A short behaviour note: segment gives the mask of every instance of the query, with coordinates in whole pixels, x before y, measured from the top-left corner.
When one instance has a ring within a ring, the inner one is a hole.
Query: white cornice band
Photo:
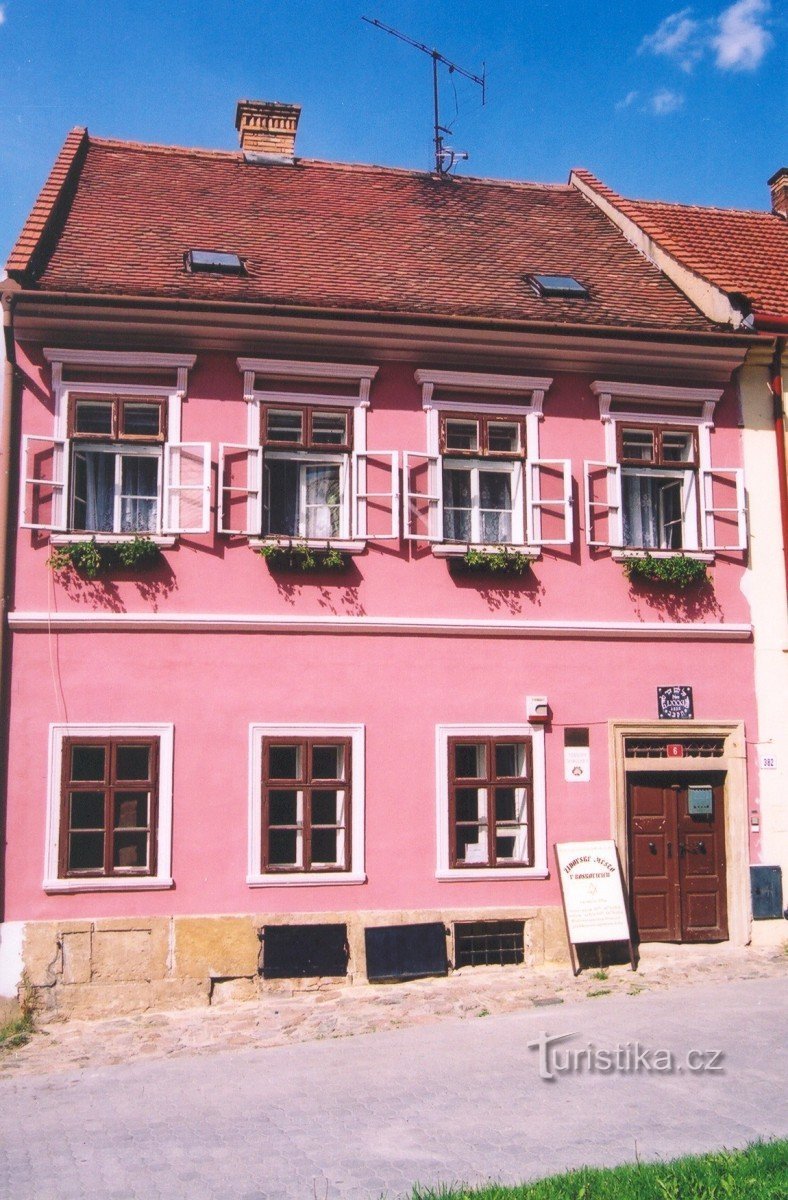
[[[710,641],[748,641],[752,635],[752,625],[743,623],[615,622],[502,620],[471,618],[387,617],[320,615],[313,616],[244,614],[120,612],[54,612],[16,611],[8,614],[9,627],[16,632],[49,630],[58,632],[135,631],[166,632],[202,632],[368,634],[449,637],[466,636],[543,639]]]

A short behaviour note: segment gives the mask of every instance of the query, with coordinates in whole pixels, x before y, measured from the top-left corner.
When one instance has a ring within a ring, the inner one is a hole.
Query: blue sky
[[[0,115],[0,258],[5,258],[69,128],[86,124],[95,135],[227,149],[235,147],[234,106],[239,97],[274,99],[303,104],[297,149],[304,156],[429,169],[431,162],[431,68],[430,59],[361,21],[361,14],[375,17],[432,46],[475,73],[486,60],[489,99],[482,109],[478,89],[461,79],[442,76],[443,118],[454,125],[452,144],[471,153],[464,174],[564,183],[572,166],[586,166],[623,194],[747,208],[768,208],[767,178],[788,160],[788,9],[779,0],[679,3],[635,0],[233,0],[0,0],[0,66],[4,101]]]

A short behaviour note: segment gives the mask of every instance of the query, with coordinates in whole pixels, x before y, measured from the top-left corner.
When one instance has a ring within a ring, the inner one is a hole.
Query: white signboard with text
[[[630,930],[616,845],[613,840],[604,841],[561,843],[555,845],[555,850],[564,904],[569,939],[573,944],[613,941],[630,941]]]

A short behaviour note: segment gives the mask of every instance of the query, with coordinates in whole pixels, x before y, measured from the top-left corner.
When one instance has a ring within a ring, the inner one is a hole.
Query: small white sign
[[[759,768],[762,770],[777,770],[777,761],[775,753],[772,751],[761,751],[759,754]]]
[[[631,936],[615,841],[605,841],[556,844],[555,850],[564,903],[569,939],[574,944],[609,941],[628,941]]]
[[[464,862],[467,864],[486,864],[488,857],[486,844],[480,843],[468,843],[465,848]]]
[[[590,766],[590,747],[564,747],[564,769],[566,782],[589,782],[591,777]]]

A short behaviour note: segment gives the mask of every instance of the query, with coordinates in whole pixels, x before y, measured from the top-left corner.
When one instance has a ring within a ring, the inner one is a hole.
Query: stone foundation
[[[319,989],[328,981],[319,979],[263,980],[260,971],[262,926],[275,924],[346,923],[350,953],[347,978],[330,982],[350,985],[366,983],[364,927],[439,921],[453,931],[453,921],[496,920],[524,920],[525,967],[551,962],[568,962],[565,928],[560,907],[398,912],[307,913],[79,920],[27,923],[24,929],[23,956],[25,986],[35,994],[41,1021],[61,1016],[92,1017],[252,1000],[263,992]],[[453,933],[446,939],[449,961],[454,961]]]

